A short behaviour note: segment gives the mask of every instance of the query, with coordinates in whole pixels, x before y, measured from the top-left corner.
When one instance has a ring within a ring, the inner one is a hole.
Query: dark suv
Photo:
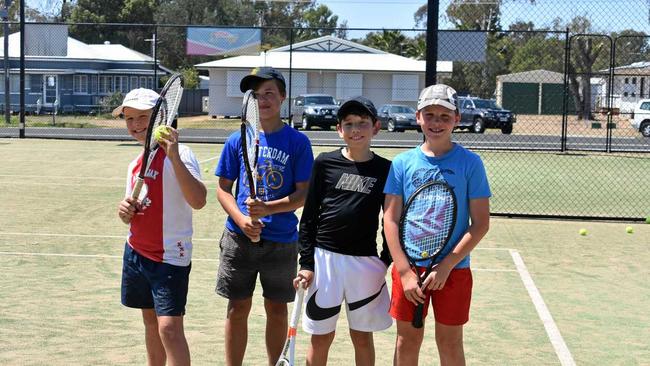
[[[301,127],[306,130],[310,130],[312,126],[319,126],[324,129],[329,129],[337,124],[337,118],[338,106],[335,100],[331,95],[323,94],[303,94],[294,99],[294,104],[292,108],[291,122],[295,129]]]
[[[503,134],[508,134],[512,133],[513,125],[516,121],[516,116],[510,111],[502,108],[492,99],[484,99],[473,97],[459,97],[459,102],[461,118],[458,129],[468,129],[476,133],[483,133],[486,128],[500,128]]]

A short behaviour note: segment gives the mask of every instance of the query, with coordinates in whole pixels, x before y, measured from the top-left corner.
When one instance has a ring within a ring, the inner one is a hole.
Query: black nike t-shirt
[[[308,192],[300,223],[300,261],[301,269],[314,270],[314,248],[319,247],[329,251],[347,255],[360,256],[378,256],[376,238],[380,220],[379,215],[384,202],[383,190],[390,167],[390,161],[375,154],[368,162],[355,162],[345,158],[340,150],[320,154],[315,160],[310,180]],[[385,239],[382,244],[383,249],[380,257],[387,265],[391,262]]]

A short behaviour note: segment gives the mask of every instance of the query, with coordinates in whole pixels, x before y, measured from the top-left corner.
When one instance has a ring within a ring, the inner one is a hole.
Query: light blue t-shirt
[[[258,171],[257,196],[264,201],[272,201],[286,197],[296,190],[295,182],[309,182],[313,160],[313,155],[310,142],[307,136],[286,125],[281,130],[268,134],[260,133],[260,141],[258,163]],[[248,182],[243,160],[240,132],[235,132],[227,139],[214,175],[237,182],[235,195],[238,206],[243,213],[248,214],[245,202],[249,194]],[[288,243],[297,241],[298,237],[297,225],[298,219],[293,211],[270,215],[261,219],[265,226],[262,231],[261,238],[268,240],[278,242]],[[231,230],[239,233],[243,233],[229,216],[225,226]]]
[[[491,193],[484,166],[479,156],[459,145],[454,143],[452,149],[441,157],[429,157],[424,154],[419,146],[396,156],[393,161],[383,193],[401,196],[405,205],[409,197],[418,187],[431,180],[444,180],[453,188],[457,201],[457,216],[456,225],[449,241],[441,253],[436,259],[436,263],[441,261],[458,243],[469,227],[470,220],[469,213],[469,200],[473,199],[490,197]],[[470,264],[469,254],[454,268],[467,268]],[[418,265],[427,265],[424,261]]]

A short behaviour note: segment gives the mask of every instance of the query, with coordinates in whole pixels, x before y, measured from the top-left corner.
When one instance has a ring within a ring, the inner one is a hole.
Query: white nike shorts
[[[303,316],[303,329],[306,333],[321,335],[335,331],[342,304],[345,299],[347,316],[350,329],[366,332],[380,331],[389,328],[392,324],[392,319],[389,314],[390,300],[385,278],[387,269],[384,263],[378,257],[360,256],[352,256],[332,252],[319,248],[315,248],[314,256],[315,272],[313,281],[306,294],[305,316]]]

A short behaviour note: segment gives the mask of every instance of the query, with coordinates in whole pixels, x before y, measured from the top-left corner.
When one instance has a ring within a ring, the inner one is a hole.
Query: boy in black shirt
[[[386,270],[390,260],[385,240],[380,260],[377,254],[376,236],[379,225],[379,215],[384,199],[383,189],[391,162],[375,154],[370,149],[371,141],[380,128],[375,107],[367,98],[357,97],[346,101],[339,109],[337,130],[347,147],[319,155],[314,162],[307,196],[300,223],[300,269],[293,286],[308,285],[306,315],[303,319],[303,329],[312,335],[307,357],[307,365],[326,365],[329,348],[334,338],[336,325],[342,303],[345,299],[351,339],[355,349],[356,365],[374,365],[375,356],[372,332],[386,329],[392,325],[392,320],[388,312],[390,303],[385,281]]]

